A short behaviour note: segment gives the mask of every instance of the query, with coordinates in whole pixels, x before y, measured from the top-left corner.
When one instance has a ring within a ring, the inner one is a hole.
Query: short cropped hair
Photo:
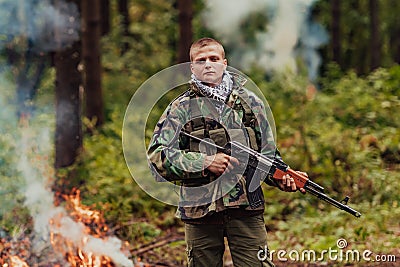
[[[193,61],[193,55],[195,52],[197,50],[204,47],[212,45],[216,45],[221,49],[222,57],[225,58],[225,52],[223,47],[221,43],[220,43],[214,39],[209,37],[205,37],[196,41],[191,45],[190,50],[190,60]]]

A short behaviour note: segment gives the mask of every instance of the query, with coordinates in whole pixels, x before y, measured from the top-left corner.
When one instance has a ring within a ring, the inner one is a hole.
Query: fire
[[[14,256],[9,256],[9,263],[4,263],[3,262],[2,267],[29,267],[29,265],[23,260],[17,256],[13,255]]]
[[[104,237],[108,231],[108,227],[105,222],[104,218],[100,212],[96,210],[93,210],[88,207],[81,204],[80,191],[79,189],[74,189],[71,195],[64,196],[67,202],[67,207],[70,211],[70,216],[72,216],[76,221],[80,221],[86,225],[91,226],[90,229],[93,235],[100,237]]]
[[[114,267],[115,265],[110,257],[93,252],[88,249],[89,245],[94,240],[100,242],[107,241],[108,228],[101,213],[86,206],[81,203],[80,190],[76,189],[69,195],[63,196],[66,201],[66,207],[68,210],[71,217],[79,224],[75,225],[81,227],[78,245],[73,236],[69,238],[60,234],[57,230],[51,232],[51,242],[54,249],[65,256],[66,261],[69,262],[72,267]],[[63,228],[64,220],[65,218],[61,215],[57,216],[50,222],[54,229],[58,229]]]
[[[112,262],[110,258],[106,256],[103,256],[93,255],[93,253],[85,253],[80,249],[79,248],[73,256],[73,253],[69,253],[66,257],[66,259],[73,267],[77,266],[81,267],[113,267],[115,266]]]
[[[11,266],[14,267],[29,267],[28,264],[17,256],[11,256],[10,258],[11,262]]]
[[[0,238],[0,267],[29,267],[26,261],[29,258],[30,254],[28,251],[30,249],[31,243],[29,239],[24,236],[20,233],[16,233],[12,239],[11,237],[5,238],[7,237]]]
[[[23,193],[26,199],[25,204],[29,211],[32,218],[33,230],[31,236],[33,241],[31,246],[30,238],[26,236],[26,229],[22,229],[20,235],[16,235],[12,238],[0,238],[0,267],[14,267],[47,266],[59,267],[63,266],[82,267],[135,267],[129,256],[128,247],[123,245],[120,239],[112,235],[101,212],[82,204],[79,190],[73,190],[71,194],[62,196],[65,201],[61,205],[59,195],[53,193],[51,189],[55,177],[54,170],[48,156],[49,148],[39,144],[50,144],[48,131],[37,133],[42,130],[30,128],[28,118],[22,116],[20,121],[21,135],[20,144],[17,149],[20,155],[18,169],[28,187]],[[31,253],[31,249],[36,248],[35,253]]]

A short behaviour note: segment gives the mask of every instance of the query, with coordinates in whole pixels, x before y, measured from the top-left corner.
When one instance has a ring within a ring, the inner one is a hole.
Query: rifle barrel
[[[351,214],[357,218],[361,216],[361,213],[342,203],[317,190],[314,189],[314,188],[307,186],[304,187],[306,191],[322,200],[323,200],[332,205]]]

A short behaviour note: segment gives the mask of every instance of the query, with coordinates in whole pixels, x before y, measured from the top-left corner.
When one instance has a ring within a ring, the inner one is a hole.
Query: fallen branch
[[[167,236],[159,240],[157,240],[149,244],[147,244],[135,249],[132,249],[131,252],[132,254],[139,255],[156,248],[161,247],[173,242],[185,240],[183,236],[175,235],[169,235],[171,236]]]

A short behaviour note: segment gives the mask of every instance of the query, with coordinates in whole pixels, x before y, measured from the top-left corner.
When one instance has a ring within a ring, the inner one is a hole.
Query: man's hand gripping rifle
[[[276,158],[272,159],[238,142],[234,141],[228,142],[225,147],[220,146],[201,138],[199,138],[183,131],[180,133],[204,145],[214,147],[217,151],[231,156],[233,150],[235,155],[243,158],[238,158],[239,162],[243,162],[243,159],[247,164],[247,168],[252,170],[253,172],[256,170],[266,174],[264,177],[268,175],[272,176],[275,179],[282,179],[284,175],[289,174],[294,180],[297,188],[304,188],[307,192],[332,205],[351,214],[356,217],[360,217],[361,213],[348,206],[349,197],[347,196],[340,202],[330,197],[324,193],[324,188],[311,180],[306,176],[291,169],[286,163],[281,160]],[[247,187],[254,188],[254,184],[259,187],[259,181],[254,181],[254,178]],[[250,190],[252,193],[254,190]]]

